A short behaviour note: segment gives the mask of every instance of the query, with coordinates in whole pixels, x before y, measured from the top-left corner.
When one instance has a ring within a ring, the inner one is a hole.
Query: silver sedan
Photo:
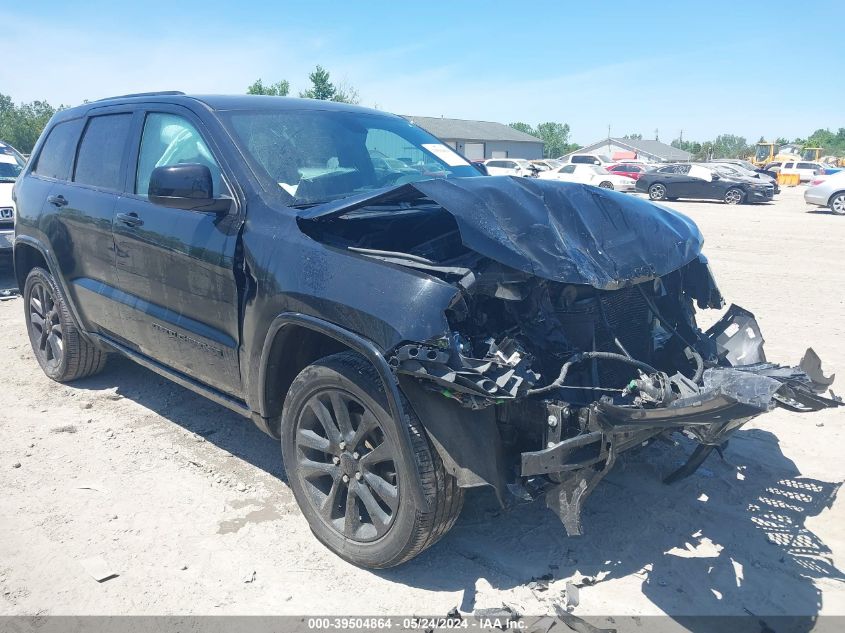
[[[841,171],[827,177],[818,184],[809,186],[804,193],[804,198],[807,203],[820,206],[829,207],[833,213],[840,215],[845,215],[845,171]]]

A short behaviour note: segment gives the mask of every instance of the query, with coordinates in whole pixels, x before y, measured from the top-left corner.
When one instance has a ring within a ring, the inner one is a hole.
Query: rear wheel
[[[611,182],[607,181],[602,181],[599,185],[600,188],[603,188],[613,190],[614,188],[613,184]]]
[[[303,513],[316,537],[339,556],[357,565],[370,568],[386,568],[405,562],[439,540],[454,524],[463,505],[463,491],[447,473],[411,408],[403,401],[405,420],[396,421],[391,417],[381,381],[370,363],[357,354],[346,352],[324,358],[305,368],[293,382],[286,398],[283,412],[282,451],[289,482]],[[393,438],[400,430],[397,424],[407,424],[411,437],[414,457],[412,463],[405,462]],[[410,488],[417,477],[421,479],[430,510],[419,508]]]
[[[667,198],[667,193],[666,188],[663,184],[659,183],[655,183],[649,187],[648,192],[649,196],[651,200],[663,200]]]
[[[97,348],[85,338],[73,323],[66,305],[52,276],[42,268],[36,267],[31,270],[26,279],[24,287],[24,303],[27,329],[33,351],[42,369],[47,376],[59,382],[67,382],[95,374],[102,370],[107,360],[107,354]]]
[[[741,189],[735,188],[729,188],[724,195],[724,203],[726,204],[735,205],[743,203],[744,195]]]
[[[839,192],[832,196],[829,202],[829,207],[833,213],[840,215],[845,215],[845,192]]]

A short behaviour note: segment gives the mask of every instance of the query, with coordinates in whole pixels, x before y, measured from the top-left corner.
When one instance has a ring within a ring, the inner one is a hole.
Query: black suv
[[[24,296],[27,327],[36,358],[48,376],[62,382],[100,372],[110,353],[119,353],[251,419],[280,442],[290,485],[316,536],[340,556],[366,567],[387,567],[408,560],[447,533],[460,512],[465,487],[491,486],[503,504],[543,495],[570,533],[579,533],[581,504],[621,452],[669,430],[685,430],[701,442],[688,465],[670,477],[685,476],[744,422],[777,404],[799,411],[839,404],[819,394],[830,384],[811,350],[796,369],[767,364],[754,316],[735,306],[707,333],[696,327],[695,308],[721,308],[724,304],[701,253],[702,237],[690,219],[649,202],[593,187],[532,179],[484,177],[461,156],[404,118],[343,104],[261,96],[186,96],[180,93],[155,93],[113,98],[62,111],[51,120],[15,188],[18,214],[14,247],[16,274]]]

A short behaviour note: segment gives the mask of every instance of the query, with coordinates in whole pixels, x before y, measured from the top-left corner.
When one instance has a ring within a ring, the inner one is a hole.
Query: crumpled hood
[[[426,180],[328,203],[300,211],[297,216],[303,219],[326,220],[369,205],[415,200],[425,197],[435,202],[454,217],[465,246],[497,262],[542,278],[564,283],[581,284],[609,290],[670,273],[695,259],[701,251],[703,238],[694,222],[682,214],[640,198],[612,191],[579,184],[505,176]]]

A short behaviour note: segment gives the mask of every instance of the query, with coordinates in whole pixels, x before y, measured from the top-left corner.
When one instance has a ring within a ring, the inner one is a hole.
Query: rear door
[[[115,252],[112,231],[112,218],[116,201],[122,188],[130,129],[133,115],[130,109],[117,107],[93,111],[86,119],[68,178],[57,179],[46,200],[51,212],[46,227],[60,270],[79,315],[84,329],[112,336],[121,329],[120,313],[116,300]]]
[[[239,307],[235,268],[236,245],[241,222],[238,205],[233,203],[228,214],[170,208],[152,204],[147,195],[151,174],[155,168],[182,163],[201,163],[212,171],[215,197],[232,197],[231,179],[224,175],[219,153],[201,122],[189,110],[175,106],[151,107],[140,112],[132,145],[125,195],[119,199],[114,210],[114,229],[118,280],[123,294],[122,309],[127,325],[125,336],[134,348],[157,361],[227,393],[238,395],[241,389],[237,355],[239,336]]]

